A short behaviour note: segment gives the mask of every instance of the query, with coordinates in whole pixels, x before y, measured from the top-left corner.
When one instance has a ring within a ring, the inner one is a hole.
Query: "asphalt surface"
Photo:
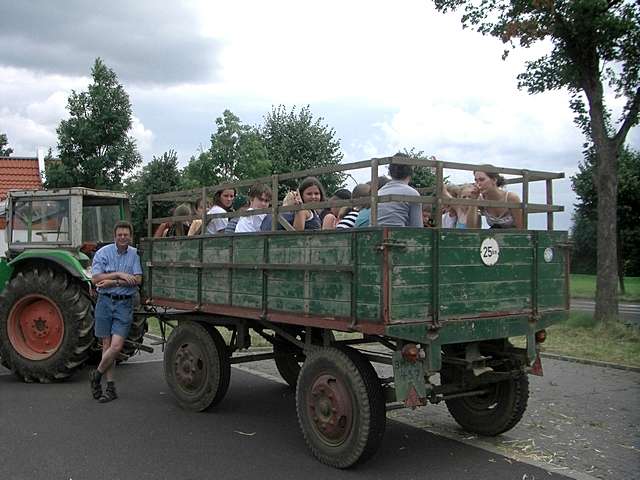
[[[574,478],[597,478],[621,480],[640,479],[640,410],[637,405],[640,394],[640,373],[597,366],[543,358],[544,377],[529,376],[530,392],[527,411],[520,422],[511,430],[497,437],[479,437],[462,430],[449,414],[444,404],[432,405],[414,410],[404,409],[389,412],[388,417],[448,438],[519,460],[532,462],[554,472],[559,472]],[[277,371],[272,361],[249,363],[245,366],[277,380]],[[389,367],[375,365],[381,376],[391,375]]]
[[[173,400],[164,381],[161,362],[123,364],[118,370],[120,399],[108,404],[100,404],[91,398],[85,370],[66,383],[45,385],[21,383],[11,375],[0,375],[0,476],[3,480],[100,479],[273,479],[377,478],[406,480],[411,478],[512,480],[563,479],[562,475],[520,462],[392,420],[388,420],[386,433],[379,453],[368,462],[355,469],[340,471],[322,465],[309,454],[298,427],[293,393],[280,383],[234,368],[229,392],[223,402],[210,413],[194,413],[181,410]]]

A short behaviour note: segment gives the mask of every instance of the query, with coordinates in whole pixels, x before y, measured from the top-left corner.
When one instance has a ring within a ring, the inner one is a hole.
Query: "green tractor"
[[[113,227],[116,221],[130,218],[128,195],[124,193],[103,191],[75,187],[45,191],[13,191],[8,194],[6,209],[6,236],[8,248],[4,257],[0,257],[0,363],[28,382],[48,382],[66,379],[91,359],[99,359],[101,346],[94,336],[94,310],[95,292],[91,283],[91,264],[93,255],[100,247],[113,241]],[[134,322],[123,352],[126,358],[135,353],[140,346],[146,328],[145,315],[134,315]]]

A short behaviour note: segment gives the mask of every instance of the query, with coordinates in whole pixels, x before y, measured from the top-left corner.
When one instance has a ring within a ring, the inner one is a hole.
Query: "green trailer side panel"
[[[385,237],[383,229],[298,233],[282,232],[263,234],[144,240],[143,245],[146,296],[205,305],[221,305],[329,318],[355,319],[356,324],[383,322],[383,302],[388,301],[389,326],[396,324],[395,334],[425,341],[428,327],[433,325],[435,313],[443,326],[438,336],[443,342],[464,341],[459,339],[497,338],[527,333],[566,314],[567,275],[565,250],[566,232],[501,231],[489,230],[440,230],[405,228],[388,228]],[[481,243],[488,238],[495,239],[500,249],[498,261],[490,266],[483,264],[481,256]],[[487,318],[501,318],[495,326]]]
[[[566,232],[538,232],[537,247],[537,265],[538,271],[537,282],[538,308],[564,308],[568,294],[567,290],[568,286],[568,273],[564,263],[568,261],[566,248],[559,247],[567,242],[567,236]]]
[[[449,318],[473,316],[491,313],[513,313],[530,309],[532,296],[532,265],[533,255],[531,232],[503,232],[492,230],[469,230],[464,232],[454,231],[445,231],[440,234],[440,249],[439,253],[440,318]],[[500,248],[499,259],[495,265],[489,266],[483,263],[481,255],[481,247],[483,240],[493,238]]]

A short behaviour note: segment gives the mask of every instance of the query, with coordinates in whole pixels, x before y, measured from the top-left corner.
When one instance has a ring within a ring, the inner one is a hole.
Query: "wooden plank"
[[[379,266],[375,265],[360,265],[358,268],[358,284],[363,285],[381,285],[381,270]]]
[[[399,286],[420,285],[430,287],[432,280],[432,274],[433,274],[431,266],[393,266],[391,274],[391,283],[394,287]]]
[[[398,323],[425,322],[430,316],[431,303],[417,303],[415,304],[394,304],[392,308],[390,321],[393,323]]]
[[[498,265],[492,267],[488,267],[484,265],[463,265],[443,266],[440,270],[440,275],[441,289],[449,288],[449,285],[455,285],[469,281],[474,281],[478,280],[485,281],[500,281],[506,279],[512,281],[531,280],[531,264],[522,263],[524,264]]]
[[[379,302],[374,303],[370,303],[362,302],[358,301],[356,309],[358,322],[359,323],[363,322],[382,323],[380,308]]]
[[[391,304],[394,308],[396,305],[409,304],[426,304],[430,303],[430,297],[428,296],[429,288],[425,285],[413,285],[409,286],[400,286],[394,287],[391,291]]]
[[[495,300],[508,300],[515,297],[525,297],[530,296],[531,286],[531,278],[525,280],[517,281],[505,280],[507,281],[483,282],[468,282],[451,285],[441,289],[440,295],[441,303],[454,303],[467,300],[491,298]]]
[[[469,316],[470,314],[477,315],[489,313],[509,312],[530,311],[530,306],[531,298],[530,297],[522,297],[506,299],[500,298],[472,299],[465,301],[452,302],[441,305],[441,315],[445,317],[448,316]]]
[[[351,313],[351,306],[350,302],[336,301],[329,302],[314,299],[309,301],[309,313],[317,315],[337,316],[346,317],[350,317]]]
[[[483,265],[481,259],[480,248],[479,244],[477,248],[441,249],[440,254],[440,266],[459,265]],[[515,264],[525,264],[530,266],[533,259],[531,249],[523,248],[501,248],[500,250],[498,263],[493,266],[486,266],[485,269],[493,269],[504,265]]]
[[[232,304],[233,306],[249,308],[261,308],[262,304],[262,293],[253,295],[241,293],[232,293]]]

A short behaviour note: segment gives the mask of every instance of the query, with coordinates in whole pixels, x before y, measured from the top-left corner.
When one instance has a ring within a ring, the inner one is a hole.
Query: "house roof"
[[[38,161],[38,157],[8,157],[0,156],[0,200],[5,200],[8,190],[21,189],[19,190],[34,189],[42,189],[42,180],[40,174]]]

